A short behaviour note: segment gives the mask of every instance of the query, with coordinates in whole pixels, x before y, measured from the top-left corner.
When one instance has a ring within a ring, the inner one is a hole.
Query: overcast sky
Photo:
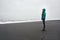
[[[45,12],[47,13],[46,20],[51,20],[60,19],[60,7],[59,3],[60,5],[60,0],[0,0],[0,20],[4,20],[2,21],[7,20],[41,20],[41,16],[42,8],[46,8],[47,11]]]

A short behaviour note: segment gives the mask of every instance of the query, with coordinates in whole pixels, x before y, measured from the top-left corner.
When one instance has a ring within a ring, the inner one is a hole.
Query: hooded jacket
[[[42,13],[42,20],[45,20],[46,16],[46,12],[44,10]]]

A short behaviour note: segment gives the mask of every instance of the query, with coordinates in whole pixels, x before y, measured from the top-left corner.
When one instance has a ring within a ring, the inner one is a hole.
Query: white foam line
[[[29,20],[25,21],[10,21],[4,22],[0,22],[0,24],[5,24],[16,23],[23,23],[28,22],[32,22],[41,21],[39,20]]]

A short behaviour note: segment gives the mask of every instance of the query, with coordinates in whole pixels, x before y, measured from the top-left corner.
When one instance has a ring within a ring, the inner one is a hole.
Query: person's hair
[[[43,11],[46,11],[45,7],[44,9],[43,7]]]
[[[46,10],[45,8],[41,9],[43,10],[43,14]]]
[[[44,7],[42,10],[42,15],[46,10]]]

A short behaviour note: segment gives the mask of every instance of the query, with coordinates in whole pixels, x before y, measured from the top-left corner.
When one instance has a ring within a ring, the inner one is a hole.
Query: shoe
[[[45,31],[45,29],[41,30],[44,31]]]

